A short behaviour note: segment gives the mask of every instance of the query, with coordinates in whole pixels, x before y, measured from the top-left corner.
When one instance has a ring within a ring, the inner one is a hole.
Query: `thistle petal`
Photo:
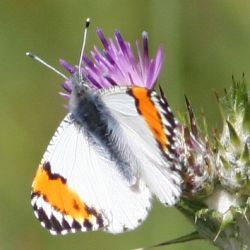
[[[102,52],[96,47],[90,52],[91,56],[91,60],[87,55],[82,56],[84,64],[81,70],[83,74],[84,78],[86,78],[90,87],[95,89],[106,88],[116,85],[124,86],[135,85],[150,89],[154,88],[162,67],[164,59],[163,49],[159,47],[155,58],[149,58],[149,49],[148,34],[145,32],[142,33],[143,52],[142,54],[138,40],[136,43],[137,49],[137,57],[134,53],[130,43],[124,40],[124,39],[119,31],[115,31],[115,40],[107,39],[101,29],[97,28],[96,32],[104,48]],[[73,66],[61,58],[60,63],[72,76],[77,70],[78,66]],[[72,81],[70,80],[63,84],[63,88],[70,94],[72,90]]]

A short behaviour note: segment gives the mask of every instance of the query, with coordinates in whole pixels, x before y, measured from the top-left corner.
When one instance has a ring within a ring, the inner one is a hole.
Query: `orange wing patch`
[[[75,192],[67,186],[66,179],[58,174],[51,173],[51,167],[49,161],[44,164],[39,166],[37,173],[32,186],[31,203],[35,214],[41,223],[43,227],[47,228],[52,234],[65,234],[71,232],[71,233],[79,231],[91,231],[100,229],[104,229],[108,226],[108,222],[101,212],[99,214],[95,208],[87,206],[80,198],[76,192]]]
[[[137,108],[146,121],[155,138],[163,150],[167,150],[168,148],[169,142],[164,130],[164,126],[162,122],[161,117],[153,102],[150,97],[150,93],[147,89],[138,87],[134,87],[129,91],[131,91],[131,95],[136,99],[137,103]]]
[[[36,176],[33,183],[33,192],[41,195],[57,210],[67,215],[73,216],[72,217],[77,220],[82,219],[88,219],[90,216],[89,208],[84,204],[76,193],[68,187],[64,178],[56,174],[51,174],[50,170],[50,166],[46,166],[48,163],[45,165],[40,165],[37,171]]]

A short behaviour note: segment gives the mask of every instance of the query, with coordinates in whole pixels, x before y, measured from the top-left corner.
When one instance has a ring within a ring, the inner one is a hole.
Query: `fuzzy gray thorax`
[[[127,180],[131,185],[135,184],[137,172],[138,168],[136,158],[130,149],[127,143],[123,140],[122,131],[119,124],[109,111],[102,99],[98,91],[89,88],[86,81],[81,84],[77,78],[73,78],[73,88],[70,100],[70,110],[73,116],[73,118],[80,128],[84,128],[84,130],[87,134],[93,146],[100,148],[103,156],[115,162],[119,171]]]

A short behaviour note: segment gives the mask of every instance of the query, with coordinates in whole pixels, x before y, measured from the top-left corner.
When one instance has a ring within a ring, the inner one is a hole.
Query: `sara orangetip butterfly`
[[[40,164],[32,185],[31,201],[36,217],[40,220],[42,225],[53,234],[65,234],[70,232],[83,231],[103,230],[112,233],[118,233],[135,228],[143,222],[147,216],[150,209],[152,193],[163,203],[171,206],[178,201],[180,194],[181,178],[174,168],[174,141],[176,124],[172,113],[165,99],[155,92],[145,88],[136,86],[118,86],[97,90],[91,88],[88,81],[81,71],[81,60],[80,58],[79,69],[72,77],[72,90],[69,103],[70,112],[62,121],[49,144]],[[28,53],[32,57],[45,64],[40,58]],[[86,39],[87,29],[85,27],[84,38],[84,44]]]

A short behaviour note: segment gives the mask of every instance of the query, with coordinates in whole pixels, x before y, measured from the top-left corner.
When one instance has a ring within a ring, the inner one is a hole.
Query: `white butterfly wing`
[[[41,222],[43,226],[50,230],[51,234],[64,234],[69,232],[98,230],[99,229],[113,233],[118,233],[136,228],[147,216],[150,206],[151,195],[143,182],[139,180],[136,186],[130,186],[128,183],[117,170],[117,166],[112,162],[102,155],[102,149],[92,143],[83,129],[78,127],[71,119],[69,114],[61,124],[51,141],[36,174],[32,187],[32,205],[35,211],[36,216]]]
[[[173,115],[166,102],[155,93],[143,88],[136,87],[128,88],[115,87],[107,90],[100,91],[103,100],[106,105],[119,124],[122,129],[123,135],[131,149],[135,154],[140,163],[141,176],[152,193],[156,195],[162,203],[169,205],[175,204],[179,199],[181,192],[181,183],[182,181],[174,162],[174,145],[175,133],[174,129],[176,126]]]

